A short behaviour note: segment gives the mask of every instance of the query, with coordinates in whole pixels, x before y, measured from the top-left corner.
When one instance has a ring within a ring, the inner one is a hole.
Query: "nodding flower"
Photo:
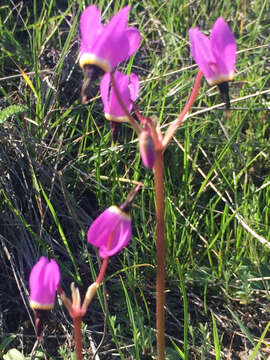
[[[81,38],[80,57],[79,61],[81,67],[86,69],[90,66],[95,66],[100,68],[105,72],[111,72],[117,65],[130,57],[138,48],[140,43],[141,37],[139,30],[133,27],[127,27],[128,15],[130,9],[129,5],[123,8],[115,14],[109,22],[104,26],[101,22],[101,17],[100,10],[94,5],[89,5],[83,12],[80,19]]]
[[[114,205],[108,208],[102,213],[99,216],[91,225],[88,231],[87,238],[89,243],[99,248],[99,254],[102,259],[106,258],[111,256],[115,254],[125,247],[130,241],[132,232],[131,227],[131,220],[130,216],[118,207]]]
[[[60,272],[59,267],[55,260],[49,260],[45,257],[41,257],[39,261],[35,264],[31,271],[29,280],[30,290],[30,307],[35,310],[49,310],[53,308],[55,300],[56,292],[58,285],[60,281]]]
[[[192,56],[204,75],[210,85],[215,85],[233,80],[234,74],[234,70],[236,59],[236,50],[237,48],[234,36],[223,18],[219,17],[215,22],[211,30],[210,39],[199,31],[198,27],[189,30],[189,36]]]
[[[113,88],[111,85],[111,78],[110,74],[105,74],[102,79],[100,84],[100,88],[101,96],[104,106],[105,119],[117,122],[127,122],[129,121],[128,117],[122,107],[118,101],[117,97]],[[129,75],[125,75],[119,71],[116,71],[113,76],[114,76],[115,84],[116,86],[122,101],[129,114],[132,109],[133,103],[137,98],[139,93],[139,80],[137,76],[133,73]]]

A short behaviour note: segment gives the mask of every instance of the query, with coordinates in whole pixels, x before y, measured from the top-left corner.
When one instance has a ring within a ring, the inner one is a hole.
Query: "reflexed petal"
[[[83,69],[86,64],[96,65],[106,72],[110,72],[121,62],[125,60],[137,50],[140,42],[140,32],[135,28],[127,28],[128,14],[131,7],[127,6],[117,12],[104,28],[100,22],[100,13],[97,7],[93,6],[90,6],[83,12],[81,20],[81,29],[82,37],[81,46],[80,65]]]
[[[130,99],[135,102],[139,94],[140,86],[139,79],[136,74],[132,73],[130,75],[129,91],[130,89]]]
[[[60,273],[58,265],[55,260],[51,260],[47,266],[46,268],[45,277],[44,283],[47,284],[47,285],[52,298],[53,295],[55,299],[55,293],[58,285],[60,281]]]
[[[100,20],[100,11],[95,5],[91,5],[86,8],[83,12],[80,19],[81,39],[81,52],[91,52],[91,48],[97,35],[102,32],[103,26]]]
[[[133,53],[135,53],[139,46],[141,40],[141,36],[139,30],[135,29],[137,28],[127,28],[123,33],[121,38],[116,45],[117,49],[115,52],[112,60],[114,65],[115,66],[123,61],[124,61],[130,57]]]
[[[58,265],[54,260],[49,261],[45,257],[41,257],[41,258],[34,266],[31,271],[29,280],[30,290],[30,306],[34,309],[51,309],[54,304],[57,287],[59,283],[60,279],[60,273]]]
[[[92,224],[89,229],[87,237],[89,242],[93,245],[98,247],[100,255],[103,258],[113,255],[119,251],[125,246],[127,245],[131,237],[131,223],[130,216],[123,212],[116,206],[112,206],[105,210]]]
[[[126,28],[128,20],[128,15],[130,10],[130,6],[126,6],[120,10],[116,13],[105,27],[105,30],[111,33],[115,31],[121,32]]]
[[[120,122],[124,122],[129,120],[125,112],[119,102],[113,88],[110,85],[110,74],[103,77],[100,87],[101,95],[103,102],[104,106],[104,110],[106,119],[113,121]],[[130,112],[133,106],[131,99],[131,95],[135,101],[137,97],[139,92],[139,79],[135,74],[131,73],[130,76],[124,74],[118,71],[114,72],[114,77],[117,88],[123,102],[126,108]]]
[[[119,215],[115,208],[118,209],[116,206],[111,206],[102,213],[99,216],[91,225],[88,231],[87,237],[88,241],[88,242],[97,247],[103,246],[107,246],[109,237],[116,224],[117,224],[119,219]]]
[[[39,284],[39,280],[42,275],[44,271],[44,267],[48,262],[48,261],[45,257],[41,257],[39,261],[35,264],[31,271],[29,281],[30,289],[31,289],[35,290]]]
[[[125,75],[118,71],[116,71],[114,75],[116,86],[120,95],[121,98],[126,108],[128,109],[130,104],[130,99],[129,80],[129,76]],[[109,110],[110,115],[117,118],[118,117],[126,117],[126,115],[124,111],[118,101],[115,93],[113,89],[111,89],[111,93],[109,101],[109,106],[110,112]]]
[[[100,83],[100,91],[102,100],[104,107],[104,113],[109,113],[109,97],[110,85],[111,77],[109,73],[106,73],[102,78],[101,82]]]
[[[216,21],[213,26],[210,37],[211,46],[214,57],[215,55],[218,71],[222,75],[228,75],[234,72],[234,68],[236,60],[236,44],[234,36],[225,21],[221,16]]]
[[[104,29],[102,36],[97,38],[94,43],[92,51],[99,59],[104,59],[108,62],[110,67],[109,71],[112,71],[113,68],[128,57],[129,48],[129,44],[125,36],[125,30],[119,31],[119,29],[113,29],[109,28],[110,31]]]
[[[189,36],[191,47],[191,52],[193,57],[195,61],[202,71],[207,79],[211,79],[217,75],[215,71],[215,65],[216,61],[211,50],[210,40],[196,28],[189,30]]]
[[[110,71],[119,63],[124,60],[118,61],[119,56],[117,51],[123,52],[128,58],[127,54],[129,49],[129,45],[125,37],[126,25],[127,25],[128,15],[130,8],[129,6],[126,6],[113,16],[109,23],[103,28],[102,35],[96,38],[93,47],[92,51],[98,58],[105,59],[109,62],[110,66]]]
[[[129,27],[126,31],[126,33],[125,34],[128,40],[129,44],[129,50],[128,57],[132,55],[138,48],[140,44],[141,38],[141,37],[140,33],[138,29],[133,27]]]
[[[99,252],[100,256],[103,258],[114,255],[115,254],[124,248],[129,242],[131,238],[131,221],[129,217],[125,213],[121,220],[120,219],[112,234],[112,243],[109,250],[107,246],[101,246]]]

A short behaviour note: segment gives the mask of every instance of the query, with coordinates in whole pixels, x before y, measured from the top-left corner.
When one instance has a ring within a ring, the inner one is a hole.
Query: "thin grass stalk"
[[[156,238],[157,260],[156,287],[156,317],[157,339],[157,348],[158,360],[165,360],[165,314],[164,310],[165,304],[165,261],[166,255],[165,232],[165,213],[164,190],[164,174],[163,149],[156,149],[156,157],[154,169],[155,195],[156,201]]]
[[[188,328],[189,324],[188,317],[188,303],[184,277],[182,267],[179,261],[177,261],[177,267],[180,280],[180,289],[182,293],[183,298],[184,316],[184,359],[187,360],[188,358]]]

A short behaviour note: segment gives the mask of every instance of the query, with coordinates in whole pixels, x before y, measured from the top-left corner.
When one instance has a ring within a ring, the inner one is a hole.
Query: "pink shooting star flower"
[[[89,243],[99,248],[99,253],[100,257],[104,259],[111,256],[115,254],[125,247],[129,243],[131,236],[131,220],[130,216],[123,211],[117,206],[111,206],[103,212],[91,225],[88,231],[87,239]]]
[[[198,27],[189,30],[189,36],[191,47],[191,53],[197,64],[205,76],[210,86],[233,80],[234,74],[234,68],[236,60],[236,50],[237,48],[234,36],[223,18],[219,17],[214,24],[209,38],[199,31]]]
[[[116,122],[128,122],[129,120],[121,105],[119,103],[116,95],[114,90],[111,85],[111,79],[110,74],[105,74],[102,79],[100,84],[100,88],[101,96],[104,106],[105,119]],[[125,75],[117,70],[114,74],[114,77],[117,89],[124,105],[129,112],[131,111],[133,106],[133,102],[137,99],[139,92],[140,87],[138,78],[133,72],[129,75]]]
[[[127,27],[128,14],[130,9],[129,6],[124,7],[114,15],[107,25],[102,25],[100,20],[101,16],[100,11],[94,4],[86,8],[82,13],[80,21],[81,35],[80,61],[80,65],[83,69],[89,65],[97,66],[105,72],[111,72],[117,65],[130,57],[138,48],[141,38],[139,30],[133,27]]]
[[[31,271],[29,280],[30,290],[30,305],[32,309],[37,310],[49,310],[53,308],[55,299],[56,293],[57,288],[60,281],[60,273],[58,265],[54,259],[49,261],[46,257],[41,257],[39,261],[35,264]]]

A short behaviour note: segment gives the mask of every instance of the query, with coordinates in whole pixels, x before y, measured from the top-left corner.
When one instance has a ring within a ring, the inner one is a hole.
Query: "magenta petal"
[[[130,104],[130,99],[129,80],[129,76],[125,75],[119,71],[116,71],[114,75],[115,82],[119,93],[124,104],[127,109],[129,110]],[[126,115],[124,111],[118,101],[115,93],[113,89],[111,89],[111,92],[109,102],[110,114],[115,117],[126,117]]]
[[[122,107],[118,101],[117,97],[110,83],[110,74],[105,74],[101,81],[100,88],[101,96],[104,106],[105,117],[109,120],[120,122],[128,121],[128,117]],[[129,112],[132,110],[133,104],[131,100],[135,101],[139,93],[139,89],[140,87],[138,78],[135,74],[131,73],[130,76],[124,74],[117,70],[114,74],[115,83],[121,98],[126,108]]]
[[[189,36],[191,47],[191,52],[194,59],[197,64],[205,75],[206,79],[210,79],[216,76],[213,65],[215,65],[216,61],[211,50],[210,40],[196,28],[189,30]]]
[[[136,74],[132,73],[130,75],[129,81],[130,81],[129,85],[130,95],[130,99],[135,102],[139,94],[140,86],[139,79]]]
[[[119,28],[105,27],[102,35],[95,40],[92,51],[98,58],[106,60],[110,66],[110,71],[117,65],[128,57],[129,48],[129,44],[125,36],[125,30],[121,30],[117,29]]]
[[[51,309],[54,304],[57,287],[59,283],[60,279],[60,273],[58,265],[54,260],[49,261],[45,257],[41,257],[39,261],[35,264],[31,271],[29,280],[30,290],[30,304],[32,308],[37,309]]]
[[[109,94],[111,78],[110,73],[106,73],[102,78],[101,82],[100,83],[100,91],[102,100],[104,107],[104,113],[109,113]]]
[[[116,47],[117,51],[115,51],[111,59],[113,66],[114,67],[121,62],[126,60],[138,49],[140,42],[141,38],[140,33],[136,28],[128,28],[122,33],[121,38],[119,38],[116,44]]]
[[[91,5],[86,8],[83,12],[80,19],[81,39],[81,52],[91,52],[91,48],[97,35],[102,31],[103,27],[100,20],[100,11],[95,5]]]
[[[131,238],[131,223],[130,219],[126,218],[119,221],[112,234],[112,244],[109,250],[106,246],[101,246],[99,250],[99,255],[103,258],[114,255],[115,254],[121,250],[126,246],[127,246]]]
[[[225,21],[221,16],[216,21],[213,26],[211,34],[210,39],[212,51],[216,59],[217,69],[218,67],[218,72],[222,75],[228,75],[234,72],[234,68],[236,60],[236,44],[234,36]]]
[[[105,72],[110,72],[121,62],[125,60],[137,50],[140,42],[140,34],[138,30],[134,28],[127,28],[128,14],[131,7],[127,6],[117,12],[104,28],[100,22],[100,13],[97,7],[93,6],[90,6],[83,12],[81,20],[81,29],[82,37],[81,44],[80,65],[83,69],[85,65],[95,65],[100,67]]]
[[[129,44],[129,48],[128,57],[135,53],[139,46],[140,45],[141,37],[139,30],[133,27],[128,27],[130,28],[126,29],[125,35],[127,39]]]
[[[89,242],[93,245],[99,247],[100,256],[103,258],[113,255],[119,251],[125,246],[127,245],[130,240],[131,236],[131,221],[129,216],[123,212],[116,206],[112,206],[105,210],[92,224],[89,229],[87,237]]]
[[[108,61],[112,70],[117,64],[121,62],[122,53],[124,53],[127,58],[128,56],[129,45],[125,37],[125,34],[128,17],[128,13],[131,7],[126,6],[117,13],[113,17],[110,21],[104,28],[101,35],[95,39],[92,51],[98,58],[104,59]],[[120,58],[118,52],[120,51],[121,54]]]
[[[130,6],[125,6],[115,14],[106,26],[106,31],[110,31],[108,32],[114,31],[116,30],[120,32],[124,30],[126,28],[128,19],[128,15],[130,10]]]
[[[99,216],[91,225],[88,231],[87,238],[88,242],[97,247],[103,246],[107,246],[109,237],[116,224],[118,223],[119,217],[118,212],[113,210],[117,209],[117,207],[111,206],[111,207],[107,209],[102,213]]]

